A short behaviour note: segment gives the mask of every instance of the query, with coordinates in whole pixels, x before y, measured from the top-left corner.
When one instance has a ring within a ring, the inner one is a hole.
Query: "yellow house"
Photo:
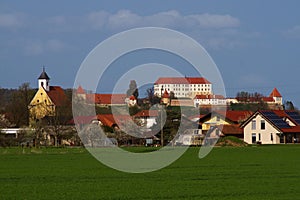
[[[50,78],[47,74],[43,68],[43,71],[39,77],[38,80],[38,90],[28,106],[30,115],[30,124],[46,117],[48,117],[55,116],[57,107],[60,106],[66,105],[67,101],[67,98],[62,88],[58,86],[50,86],[49,83]]]
[[[229,111],[219,112],[215,111],[217,112],[210,113],[202,117],[201,118],[199,121],[202,126],[202,130],[206,131],[210,129],[212,127],[220,125],[229,125],[240,124],[245,121],[248,117],[252,115],[252,112],[250,111]]]

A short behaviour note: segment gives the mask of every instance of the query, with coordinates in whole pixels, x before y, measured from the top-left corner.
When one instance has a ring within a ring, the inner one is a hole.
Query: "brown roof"
[[[270,95],[270,97],[282,97],[282,96],[277,89],[278,88],[274,88]]]
[[[208,80],[202,77],[161,77],[154,83],[157,84],[211,84]]]
[[[68,100],[66,95],[65,94],[64,90],[59,86],[50,86],[50,90],[47,93],[53,103],[57,106],[62,106],[67,104],[67,100]]]
[[[221,131],[224,135],[228,135],[231,134],[229,135],[238,134],[243,134],[243,129],[238,126],[240,125],[219,125],[221,126],[217,126]]]
[[[91,103],[100,104],[110,105],[111,104],[125,104],[126,94],[87,94],[86,97],[87,101]]]

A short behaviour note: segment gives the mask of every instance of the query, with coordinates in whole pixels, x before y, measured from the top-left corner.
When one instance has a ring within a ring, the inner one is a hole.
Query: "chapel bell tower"
[[[38,88],[42,87],[48,92],[50,89],[49,82],[50,78],[49,77],[45,71],[45,68],[43,68],[43,72],[41,74],[38,79]]]

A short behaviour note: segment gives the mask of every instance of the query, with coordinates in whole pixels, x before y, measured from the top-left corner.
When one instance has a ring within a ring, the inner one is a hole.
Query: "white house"
[[[241,125],[244,131],[244,141],[250,144],[260,143],[263,144],[269,144],[292,143],[296,143],[300,142],[300,114],[294,111],[272,110],[267,111],[257,111],[250,117]]]
[[[168,93],[173,92],[176,98],[193,98],[198,94],[212,94],[212,84],[206,79],[202,77],[160,77],[154,84],[154,93],[156,96],[161,97],[164,93],[164,91],[167,91]]]
[[[134,118],[139,120],[141,121],[141,125],[147,129],[149,129],[154,126],[153,125],[157,124],[156,120],[159,114],[158,110],[143,110],[134,115]]]
[[[194,107],[198,107],[206,105],[226,105],[226,100],[224,96],[220,95],[196,95],[194,98]]]

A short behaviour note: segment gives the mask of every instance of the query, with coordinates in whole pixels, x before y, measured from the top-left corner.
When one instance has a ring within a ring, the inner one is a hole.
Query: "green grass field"
[[[32,150],[28,149],[23,150],[18,148],[0,149],[0,199],[240,199],[300,199],[300,145],[289,146],[266,146],[234,148],[230,147],[216,148],[206,157],[200,160],[198,156],[199,148],[191,148],[178,160],[168,167],[158,171],[144,174],[130,174],[116,171],[103,165],[96,160],[85,150],[81,148],[67,148],[57,149],[53,148]]]

